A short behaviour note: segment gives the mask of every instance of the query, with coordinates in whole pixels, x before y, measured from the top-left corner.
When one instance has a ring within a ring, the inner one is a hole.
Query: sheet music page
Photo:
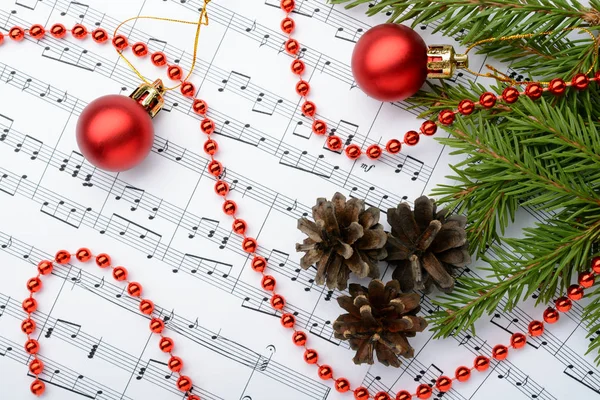
[[[24,43],[3,42],[0,53],[0,399],[32,399],[21,323],[25,315],[20,304],[27,295],[26,280],[36,274],[36,264],[61,249],[91,248],[94,253],[108,252],[116,264],[128,267],[131,278],[142,283],[145,296],[155,301],[157,315],[161,315],[200,397],[209,400],[317,400],[352,399],[351,393],[339,394],[303,361],[302,350],[292,344],[290,332],[281,327],[241,246],[213,191],[214,179],[206,173],[207,157],[202,150],[204,139],[190,101],[174,90],[166,95],[166,107],[154,121],[156,137],[152,153],[141,166],[118,175],[97,170],[81,156],[75,140],[75,125],[86,104],[106,94],[130,94],[141,82],[108,44],[100,46],[89,40],[57,40],[48,35],[40,42],[27,37]],[[372,391],[414,390],[418,383],[432,383],[441,373],[452,376],[457,365],[471,365],[475,354],[490,352],[490,345],[507,342],[511,331],[526,331],[530,319],[539,318],[544,307],[534,308],[531,298],[510,313],[502,312],[480,319],[476,336],[463,333],[445,340],[434,340],[428,331],[411,340],[416,356],[397,369],[374,365],[354,366],[348,344],[333,338],[332,323],[342,312],[335,299],[342,294],[314,284],[315,269],[301,270],[295,244],[304,238],[296,228],[298,217],[309,215],[317,197],[331,197],[337,190],[348,197],[358,197],[383,210],[428,193],[449,174],[448,164],[457,161],[434,138],[423,137],[420,144],[374,163],[364,158],[354,162],[325,148],[322,138],[312,137],[309,120],[302,116],[279,26],[283,14],[277,0],[213,0],[209,6],[210,25],[202,29],[197,66],[191,80],[209,105],[232,194],[250,228],[250,235],[258,238],[279,287],[322,362],[333,366],[335,374]],[[74,263],[56,269],[37,297],[40,307],[36,315],[46,386],[45,400],[182,399],[156,338],[148,331],[148,319],[138,312],[138,305],[107,272],[93,265]],[[349,11],[321,0],[297,0],[297,34],[320,118],[349,144],[383,143],[419,126],[418,109],[409,110],[406,103],[381,103],[367,97],[355,85],[349,65],[354,43],[369,27],[385,21],[385,16],[365,18],[365,6]],[[580,321],[582,306],[578,305],[522,351],[510,353],[510,358],[433,399],[484,400],[526,399],[555,400],[600,398],[600,372],[586,351],[588,328]],[[0,31],[6,33],[13,25],[54,24],[100,26],[111,32],[122,21],[132,16],[151,15],[195,21],[202,0],[0,0]],[[122,29],[131,40],[147,43],[151,51],[162,51],[188,71],[192,61],[194,27],[139,19]],[[133,60],[148,79],[166,78],[165,71],[151,66],[148,59]],[[450,43],[454,39],[431,36],[432,26],[416,27],[427,42]],[[433,312],[432,297],[423,297],[422,315]],[[480,70],[486,60],[478,56],[470,60],[473,70]],[[545,217],[525,210],[521,220],[533,221]],[[460,74],[454,81],[460,85],[477,78]],[[477,262],[466,273],[480,276]],[[386,280],[392,271],[384,265]]]

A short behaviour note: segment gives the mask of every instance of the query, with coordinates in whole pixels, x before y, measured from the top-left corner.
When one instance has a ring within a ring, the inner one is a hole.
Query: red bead
[[[10,29],[8,34],[11,39],[18,42],[23,40],[25,36],[25,32],[23,28],[19,27],[14,27]]]
[[[56,253],[55,257],[55,261],[59,264],[63,265],[69,263],[71,258],[71,254],[67,251],[65,250],[61,250]]]
[[[418,386],[416,391],[416,395],[418,399],[428,399],[431,397],[432,393],[433,392],[431,387],[430,386],[425,384],[422,384]]]
[[[347,392],[350,388],[350,384],[349,381],[345,378],[337,378],[335,382],[335,388],[338,392],[343,393]]]
[[[245,252],[249,253],[253,253],[256,251],[257,247],[257,243],[255,239],[247,237],[243,240],[242,244],[242,248]]]
[[[45,30],[43,26],[39,24],[35,24],[29,29],[29,33],[31,37],[37,40],[42,39],[45,35]]]
[[[32,383],[30,387],[32,394],[38,397],[42,395],[45,391],[45,386],[44,382],[38,379],[37,379],[32,382]]]
[[[76,253],[75,255],[78,261],[82,262],[86,262],[90,260],[92,256],[92,255],[91,251],[87,248],[80,248]]]
[[[379,392],[372,398],[375,400],[391,400],[391,398],[389,394],[385,392],[381,391],[383,392]]]
[[[528,84],[525,90],[525,93],[530,99],[535,100],[539,99],[542,95],[543,93],[543,89],[541,85],[537,83],[532,83]]]
[[[508,348],[505,346],[501,344],[495,346],[492,350],[492,357],[495,359],[500,361],[506,359],[508,355]]]
[[[319,135],[323,135],[327,133],[327,125],[324,121],[320,120],[315,120],[312,125],[312,130],[315,134]]]
[[[556,309],[561,312],[567,312],[571,309],[572,305],[572,303],[570,299],[566,297],[561,297],[556,300],[555,305],[556,305]]]
[[[167,73],[170,79],[176,81],[178,81],[182,79],[183,73],[182,68],[176,65],[170,65],[168,68]]]
[[[43,275],[47,275],[51,273],[53,269],[53,264],[52,262],[47,260],[42,260],[38,265],[38,272]]]
[[[262,272],[266,269],[267,263],[266,259],[260,256],[255,256],[251,264],[252,269],[257,272]]]
[[[102,28],[98,28],[92,32],[92,39],[97,43],[103,43],[107,41],[109,37],[107,32],[103,29]]]
[[[202,131],[203,132],[208,135],[209,135],[213,133],[215,129],[215,125],[213,121],[208,118],[206,118],[201,121],[200,127]]]
[[[106,268],[110,266],[111,264],[111,260],[110,256],[104,253],[102,253],[96,256],[96,264],[101,268]]]
[[[360,387],[354,390],[354,398],[357,400],[365,400],[369,399],[370,395],[368,389],[364,387]]]
[[[177,381],[177,386],[180,391],[185,392],[189,391],[192,387],[192,379],[186,376],[180,376]]]
[[[304,360],[309,364],[316,364],[318,361],[318,354],[315,350],[311,349],[307,349],[304,353]]]
[[[200,115],[204,115],[208,112],[208,107],[207,103],[203,100],[199,99],[195,99],[192,107],[193,107],[194,112]]]
[[[208,165],[208,170],[210,174],[216,177],[219,177],[223,172],[223,168],[221,163],[215,160],[212,160]]]
[[[301,96],[307,96],[310,91],[310,87],[309,83],[303,80],[300,80],[296,85],[296,92]]]
[[[535,337],[540,336],[543,334],[544,330],[544,325],[541,321],[533,320],[529,325],[528,330],[531,336]]]
[[[140,302],[139,308],[142,313],[146,315],[151,315],[154,310],[154,304],[152,301],[145,299]]]
[[[0,31],[0,46],[4,41],[4,33],[3,35]]]
[[[316,113],[316,106],[313,102],[309,101],[305,101],[303,105],[302,106],[302,113],[307,116],[311,117],[315,115]]]
[[[162,337],[159,343],[159,347],[162,352],[168,353],[172,352],[174,345],[174,343],[172,339],[167,337]],[[177,357],[172,357],[169,361],[169,367],[172,371],[171,365],[171,361]],[[173,371],[176,372],[178,371]]]
[[[290,13],[294,10],[295,6],[295,1],[293,0],[281,0],[281,7],[286,13]]]
[[[584,288],[589,288],[593,286],[595,282],[595,276],[593,273],[589,272],[584,272],[579,275],[578,280],[579,284]]]
[[[247,225],[245,221],[241,219],[235,219],[232,225],[233,231],[240,235],[244,235],[245,234],[247,229]]]
[[[333,135],[334,136],[329,136],[327,139],[327,146],[330,150],[334,151],[338,151],[342,149],[343,143],[342,139],[340,137]]]
[[[401,151],[402,145],[400,141],[396,139],[390,139],[386,145],[386,149],[389,153],[393,154],[397,154]]]
[[[225,196],[229,193],[229,186],[226,182],[219,180],[218,179],[215,185],[215,192],[219,195],[224,197]]]
[[[272,307],[278,310],[282,310],[285,306],[285,300],[282,295],[276,294],[271,298],[271,303]]]
[[[293,342],[295,345],[300,347],[305,345],[307,340],[307,337],[305,333],[300,331],[296,331],[298,332],[294,332],[292,339],[293,339]]]
[[[267,291],[271,291],[275,290],[276,282],[275,278],[269,275],[265,275],[262,280],[261,283],[262,288]]]
[[[525,335],[521,333],[514,333],[511,337],[510,342],[512,347],[516,349],[520,349],[524,347],[526,345],[527,339]]]
[[[481,105],[485,108],[491,108],[496,104],[497,98],[495,94],[490,92],[484,92],[480,97],[479,101]]]
[[[362,152],[359,146],[355,144],[352,144],[347,147],[346,146],[345,152],[348,158],[354,160],[360,157]]]
[[[374,160],[379,158],[382,154],[382,150],[380,146],[373,144],[367,148],[366,153],[367,157]]]
[[[30,292],[34,293],[40,291],[42,287],[42,282],[40,278],[36,277],[29,279],[27,283],[27,288]]]
[[[552,308],[547,308],[544,312],[543,314],[543,318],[545,322],[551,324],[556,323],[559,319],[560,315],[556,309]]]
[[[293,328],[295,324],[296,320],[294,316],[292,314],[286,313],[281,316],[281,324],[286,328]]]
[[[211,139],[209,139],[205,142],[204,147],[204,152],[211,156],[216,154],[218,150],[218,146],[217,142]]]
[[[224,202],[223,206],[223,210],[226,215],[235,215],[237,211],[237,206],[235,202],[231,200],[228,200]]]
[[[395,400],[411,400],[412,398],[412,396],[409,391],[403,390],[397,393]]]
[[[305,65],[303,61],[299,60],[294,60],[291,65],[291,69],[293,73],[297,75],[301,75],[305,70]]]
[[[36,324],[34,320],[28,318],[23,321],[21,325],[21,329],[25,334],[29,335],[34,332],[36,328]]]
[[[147,55],[149,51],[148,50],[147,44],[140,42],[133,44],[132,49],[133,53],[138,57],[143,57]]]
[[[318,374],[321,379],[326,380],[331,379],[333,375],[333,373],[332,368],[328,365],[320,365],[318,369]]]
[[[453,123],[455,119],[455,114],[453,111],[449,110],[444,110],[439,113],[439,114],[438,118],[440,123],[447,126],[453,124]]]
[[[580,73],[578,74],[577,74],[573,77],[571,82],[573,87],[578,90],[584,90],[588,87],[589,83],[589,77],[585,74]]]
[[[188,82],[184,82],[181,86],[180,90],[183,96],[190,98],[193,97],[196,91],[195,87],[192,83]]]
[[[591,262],[591,267],[594,273],[599,274],[600,274],[600,257],[594,257]]]
[[[560,78],[554,78],[550,83],[548,87],[548,88],[552,94],[557,95],[561,95],[565,93],[567,88],[565,81]]]
[[[114,279],[118,281],[123,281],[127,280],[128,275],[128,271],[125,267],[119,266],[114,269],[112,273]]]
[[[37,309],[37,302],[34,298],[30,297],[25,299],[22,303],[22,307],[25,312],[29,314],[34,313]]]
[[[66,36],[67,30],[65,26],[61,24],[55,24],[51,27],[50,31],[50,34],[54,37],[58,39],[62,39]]]
[[[455,374],[456,379],[460,382],[465,382],[469,380],[471,376],[471,369],[465,366],[461,366],[456,369]]]
[[[282,20],[281,24],[281,28],[283,32],[287,34],[291,34],[293,32],[295,28],[295,24],[294,20],[288,17],[287,17]]]
[[[139,283],[135,282],[130,282],[127,287],[127,291],[130,296],[137,297],[141,296],[142,292],[142,287]]]
[[[112,41],[113,45],[117,50],[121,51],[128,47],[128,41],[126,37],[122,35],[118,35],[114,37]]]
[[[452,379],[446,376],[441,376],[437,379],[436,384],[436,388],[441,392],[446,392],[450,390],[452,386]]]
[[[159,67],[167,64],[167,59],[166,55],[162,52],[156,52],[151,55],[151,61],[154,65]]]
[[[482,356],[481,355],[476,357],[474,363],[474,367],[477,371],[481,372],[485,371],[489,368],[490,364],[490,361],[488,357]]]
[[[288,53],[292,55],[294,55],[298,53],[300,47],[298,41],[294,39],[291,38],[287,40],[285,44],[285,48]]]
[[[168,368],[173,372],[180,372],[183,368],[184,363],[183,362],[181,358],[175,356],[171,356],[168,362]]]
[[[71,31],[74,37],[78,39],[82,39],[86,37],[88,33],[87,28],[81,24],[76,24]]]
[[[37,340],[33,339],[28,339],[26,342],[24,347],[26,352],[31,355],[36,354],[39,352],[40,346]]]
[[[37,376],[38,375],[42,373],[44,368],[44,365],[42,361],[38,359],[33,359],[29,365],[29,370],[32,374]]]
[[[434,135],[437,131],[437,124],[433,121],[425,121],[421,126],[420,130],[423,135],[430,136]]]
[[[461,114],[465,115],[469,115],[473,113],[475,109],[475,103],[469,99],[465,99],[460,102],[458,106],[458,110]]]
[[[584,294],[584,289],[578,285],[576,284],[570,286],[567,290],[567,294],[570,299],[573,300],[577,301],[583,298]]]
[[[150,323],[150,329],[153,333],[158,334],[162,333],[165,327],[164,321],[158,318],[153,318]]]
[[[511,104],[515,103],[519,98],[520,94],[518,90],[516,88],[512,87],[509,87],[505,88],[502,94],[502,98],[506,103]]]
[[[409,146],[413,146],[419,143],[420,138],[419,134],[415,131],[407,131],[404,137],[404,143]]]
[[[187,400],[201,400],[201,398],[200,397],[196,395],[190,394],[187,398]]]

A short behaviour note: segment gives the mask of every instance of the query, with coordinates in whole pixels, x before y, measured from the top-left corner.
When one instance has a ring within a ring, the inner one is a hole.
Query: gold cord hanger
[[[526,38],[530,38],[538,36],[548,36],[558,31],[548,31],[546,32],[527,34],[520,34],[496,38],[490,38],[478,41],[470,45],[464,54],[468,54],[472,49],[481,44],[499,41],[505,41],[516,40]],[[507,76],[490,65],[486,65],[487,68],[496,73],[495,75],[489,72],[484,74],[476,72],[466,67],[464,69],[477,76],[493,78],[503,82],[508,82],[514,85],[519,84],[523,84],[523,82],[519,82]],[[597,39],[593,32],[588,29],[580,27],[564,28],[560,32],[579,30],[579,31],[587,33],[592,39],[595,44]],[[597,45],[594,45],[593,49],[594,55],[594,59],[592,65],[585,74],[588,75],[593,71],[598,60],[599,54],[599,49]],[[526,82],[529,83],[537,83],[545,85],[549,85],[549,82],[540,81],[538,82]]]
[[[150,16],[140,16],[129,18],[118,25],[114,32],[114,38],[121,27],[131,21],[142,19],[146,19],[192,25],[196,25],[197,26],[195,38],[192,65],[188,74],[182,82],[187,81],[194,71],[196,64],[198,48],[198,43],[202,25],[209,25],[209,20],[207,11],[207,7],[211,0],[204,0],[204,4],[200,13],[198,21],[189,21],[166,18]],[[153,85],[139,71],[128,59],[121,51],[117,51],[119,55],[136,74],[140,79],[148,85]],[[179,85],[169,88],[165,88],[164,91],[169,91],[177,89],[183,84],[181,82]]]

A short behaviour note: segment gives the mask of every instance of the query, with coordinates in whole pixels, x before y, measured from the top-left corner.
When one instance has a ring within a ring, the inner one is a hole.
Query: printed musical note
[[[30,155],[30,160],[36,160],[44,143],[28,135],[26,135],[22,141],[15,146],[15,152],[18,153],[23,149],[26,154]]]
[[[145,190],[141,189],[129,185],[125,185],[120,192],[115,198],[117,200],[126,199],[131,205],[130,210],[135,211],[137,210],[141,201],[145,194]]]
[[[82,211],[68,204],[63,199],[57,202],[45,201],[40,209],[41,212],[75,228],[79,229],[83,220],[88,212],[92,211],[91,208],[86,209]]]

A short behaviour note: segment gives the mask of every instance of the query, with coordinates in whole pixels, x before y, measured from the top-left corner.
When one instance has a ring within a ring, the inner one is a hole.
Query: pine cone
[[[301,244],[296,244],[296,250],[300,252],[306,252],[301,261],[302,268],[307,269],[316,263],[317,269],[315,282],[320,285],[326,283],[330,289],[345,289],[351,272],[362,278],[367,277],[378,278],[380,273],[377,263],[386,257],[387,253],[385,247],[387,236],[379,222],[380,210],[374,207],[365,210],[364,201],[353,198],[346,202],[346,198],[341,193],[336,193],[331,201],[321,198],[317,199],[317,203],[312,210],[315,223],[305,218],[298,219],[298,228],[308,236]]]
[[[353,361],[357,364],[374,364],[373,351],[375,351],[379,362],[387,366],[399,367],[401,363],[398,356],[411,359],[414,355],[414,350],[408,342],[407,337],[414,337],[417,332],[422,332],[427,326],[427,322],[424,318],[416,316],[420,309],[419,303],[420,297],[417,293],[401,294],[399,282],[393,280],[384,285],[381,280],[371,280],[368,289],[358,284],[350,284],[349,292],[351,296],[341,296],[337,299],[340,306],[349,313],[340,315],[333,325],[335,338],[342,340],[348,340],[352,349],[357,351]]]
[[[400,203],[397,208],[388,210],[388,221],[393,230],[388,234],[387,248],[388,252],[387,261],[396,266],[392,277],[399,281],[402,291],[420,290],[430,292],[434,284],[443,292],[451,292],[454,287],[454,280],[453,276],[457,268],[463,267],[471,262],[465,230],[466,220],[464,216],[454,215],[448,216],[447,210],[436,212],[436,205],[434,201],[423,195],[415,201],[413,213],[407,203]]]

